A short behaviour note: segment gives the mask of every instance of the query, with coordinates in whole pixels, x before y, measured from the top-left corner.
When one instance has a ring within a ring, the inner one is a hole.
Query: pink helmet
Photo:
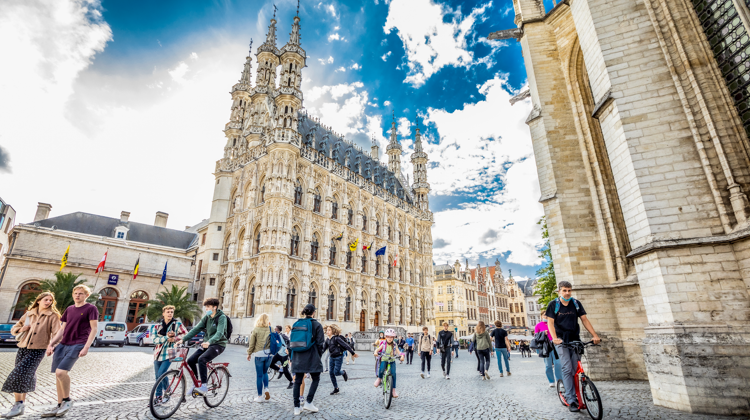
[[[397,335],[396,331],[392,329],[388,328],[390,329],[386,329],[384,335],[387,337],[396,337]]]

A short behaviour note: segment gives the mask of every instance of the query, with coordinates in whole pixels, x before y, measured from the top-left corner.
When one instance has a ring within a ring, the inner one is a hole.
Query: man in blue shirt
[[[415,341],[410,332],[406,340],[406,346],[407,364],[412,364],[413,358],[414,347]]]

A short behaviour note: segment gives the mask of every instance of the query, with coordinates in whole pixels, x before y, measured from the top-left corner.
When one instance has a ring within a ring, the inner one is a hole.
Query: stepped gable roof
[[[516,283],[518,286],[523,292],[525,296],[531,296],[535,295],[533,290],[536,283],[536,279],[530,279],[528,280],[517,280]]]
[[[301,112],[298,130],[305,144],[311,143],[310,134],[315,130],[315,149],[326,154],[338,163],[353,171],[358,161],[362,169],[362,176],[366,175],[366,170],[375,171],[378,180],[377,185],[387,190],[410,204],[414,203],[412,193],[402,174],[395,174],[389,170],[387,165],[375,159],[367,152],[336,134],[305,114]],[[329,134],[325,145],[321,144],[325,133]],[[349,156],[348,165],[346,165],[347,152]]]
[[[186,250],[197,240],[197,234],[193,233],[134,222],[123,222],[119,219],[81,212],[77,212],[41,220],[26,225],[35,226],[37,225],[48,228],[54,227],[59,230],[113,238],[117,227],[124,226],[128,228],[127,241],[176,248]]]
[[[489,267],[490,275],[490,279],[494,279],[495,270],[495,266],[491,266]],[[476,268],[473,268],[469,270],[471,274],[472,280],[476,280]],[[487,267],[480,267],[480,270],[485,271]]]

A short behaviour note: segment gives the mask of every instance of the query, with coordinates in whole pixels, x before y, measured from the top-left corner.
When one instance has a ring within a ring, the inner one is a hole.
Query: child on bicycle
[[[396,364],[395,362],[397,358],[403,361],[405,355],[398,348],[394,340],[397,334],[393,329],[387,329],[384,334],[385,336],[385,342],[382,342],[378,348],[374,352],[375,357],[380,357],[380,365],[378,377],[373,386],[378,387],[381,383],[386,367],[390,366],[393,382],[392,394],[393,398],[398,398],[398,395],[396,391]]]

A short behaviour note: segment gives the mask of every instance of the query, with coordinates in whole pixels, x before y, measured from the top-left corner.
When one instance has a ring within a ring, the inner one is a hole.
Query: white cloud
[[[330,42],[334,40],[343,40],[345,39],[338,34],[339,33],[335,33],[330,35],[329,34],[328,41]]]
[[[403,117],[402,117],[397,121],[397,126],[398,132],[401,137],[407,137],[411,135],[411,124],[412,124],[407,118]]]
[[[385,100],[383,104],[386,108],[387,107],[391,106],[391,102],[387,100],[386,101]]]
[[[435,73],[445,66],[458,66],[469,67],[474,61],[473,54],[466,50],[466,41],[478,17],[482,15],[491,3],[482,6],[474,10],[466,17],[461,16],[460,12],[451,10],[446,6],[436,4],[431,0],[392,0],[389,7],[389,12],[384,28],[386,35],[396,29],[405,49],[408,61],[409,72],[405,81],[419,87]],[[454,14],[453,18],[446,23],[445,19],[446,14]],[[419,20],[413,17],[420,16]]]
[[[328,4],[330,5],[326,6],[326,11],[333,17],[337,17],[335,8],[333,4]]]
[[[170,76],[175,82],[179,83],[183,83],[186,81],[184,77],[189,70],[189,66],[184,62],[180,61],[174,69],[168,72]]]
[[[350,66],[350,69],[357,70],[359,70],[363,67],[357,63],[355,63]]]
[[[393,52],[389,51],[387,53],[382,56],[381,55],[381,59],[384,61],[387,61],[387,59],[392,53]]]
[[[196,52],[192,52],[190,56],[191,59],[197,60],[198,58],[198,54]]]
[[[346,70],[346,68],[342,66],[338,68],[334,71],[337,72],[345,72]]]

